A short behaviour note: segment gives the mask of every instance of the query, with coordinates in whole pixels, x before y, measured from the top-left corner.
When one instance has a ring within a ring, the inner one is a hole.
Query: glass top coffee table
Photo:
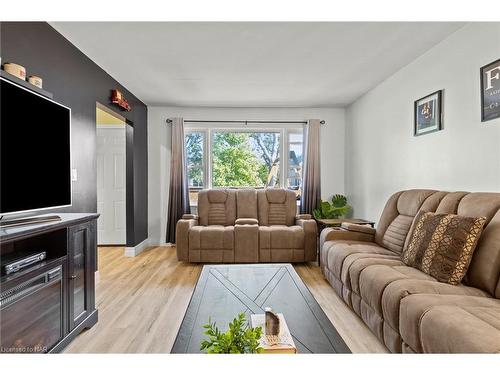
[[[239,312],[244,312],[249,320],[251,314],[264,314],[264,307],[272,307],[275,312],[283,313],[299,353],[350,353],[349,349],[308,289],[290,264],[251,264],[247,265],[204,265],[171,352],[176,353],[200,353],[200,344],[204,337],[203,325],[207,323],[209,318],[216,323],[220,330],[227,330],[228,324]]]

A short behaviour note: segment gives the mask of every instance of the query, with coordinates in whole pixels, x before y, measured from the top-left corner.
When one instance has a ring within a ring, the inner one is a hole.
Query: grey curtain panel
[[[177,221],[181,219],[184,214],[190,214],[189,195],[187,173],[187,167],[184,143],[184,123],[183,118],[173,118],[171,125],[171,159],[168,210],[166,237],[166,242],[175,243],[175,234]]]
[[[320,156],[320,128],[321,124],[319,119],[311,119],[304,127],[304,169],[302,181],[301,208],[301,213],[312,214],[313,209],[318,206],[321,198]]]

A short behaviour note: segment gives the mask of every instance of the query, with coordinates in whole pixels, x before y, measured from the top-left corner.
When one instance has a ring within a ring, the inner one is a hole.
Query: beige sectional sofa
[[[392,352],[416,353],[500,352],[500,193],[487,193],[445,192],[429,190],[409,190],[396,193],[387,202],[376,229],[371,233],[365,229],[358,231],[355,225],[351,230],[324,229],[320,238],[322,272],[336,291],[387,347]],[[439,282],[432,277],[414,268],[406,266],[401,260],[401,253],[408,244],[414,218],[419,210],[441,213],[453,213],[465,216],[486,217],[487,221],[475,251],[467,274],[462,283],[456,286]]]
[[[212,189],[199,192],[198,199],[198,215],[186,215],[177,223],[176,234],[177,257],[180,261],[222,263],[290,262],[314,261],[317,256],[317,225],[310,215],[297,215],[297,202],[295,192],[283,189],[246,189],[242,190],[230,189]]]

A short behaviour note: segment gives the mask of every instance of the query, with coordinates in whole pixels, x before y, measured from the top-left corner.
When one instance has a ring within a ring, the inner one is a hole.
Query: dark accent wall
[[[148,234],[147,191],[147,106],[143,103],[48,24],[43,22],[0,22],[0,55],[3,63],[14,62],[23,65],[27,70],[27,75],[36,75],[42,77],[44,89],[54,94],[54,99],[72,109],[72,168],[78,169],[78,181],[73,182],[73,206],[67,209],[57,211],[74,212],[97,212],[96,181],[96,102],[106,105],[123,115],[128,121],[133,123],[133,149],[132,156],[133,172],[132,176],[133,181],[132,194],[127,194],[127,246],[135,246],[147,238]],[[110,103],[110,93],[111,89],[120,89],[133,108],[130,112],[122,112]],[[124,47],[124,59],[128,52]],[[40,124],[47,127],[51,124]]]

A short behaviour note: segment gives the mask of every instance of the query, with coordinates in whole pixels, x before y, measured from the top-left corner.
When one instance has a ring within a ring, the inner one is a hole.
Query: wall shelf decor
[[[118,106],[123,110],[130,111],[131,107],[127,100],[124,98],[122,93],[118,90],[112,90],[111,97],[111,101],[112,103],[117,105]]]
[[[53,94],[28,82],[25,80],[20,79],[8,73],[3,70],[0,70],[0,75],[1,77],[6,79],[32,91],[49,98],[53,100]]]

